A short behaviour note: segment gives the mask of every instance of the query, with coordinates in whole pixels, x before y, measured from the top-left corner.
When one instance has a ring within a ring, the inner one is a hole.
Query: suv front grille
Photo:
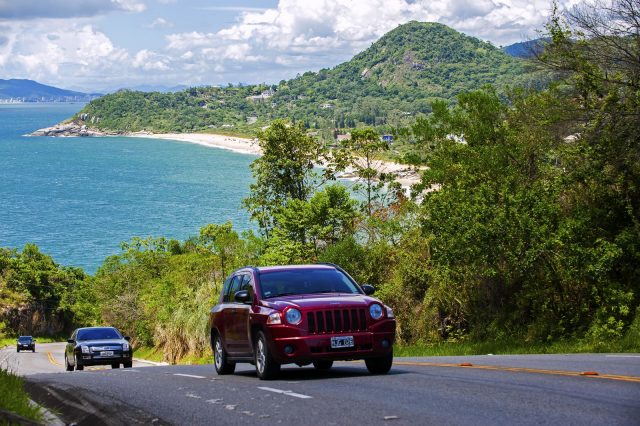
[[[307,319],[308,331],[310,334],[325,333],[359,331],[365,331],[367,327],[365,313],[365,309],[337,309],[335,310],[328,310],[311,312],[307,312]]]

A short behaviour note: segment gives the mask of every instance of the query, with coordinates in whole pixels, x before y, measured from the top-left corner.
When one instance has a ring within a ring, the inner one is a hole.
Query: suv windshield
[[[122,338],[116,330],[112,328],[101,328],[97,329],[87,329],[78,331],[77,340],[93,340],[116,339],[120,339]]]
[[[286,295],[294,295],[316,293],[342,293],[359,294],[360,292],[354,283],[344,274],[337,270],[331,269],[302,269],[298,270],[289,270],[261,272],[260,277],[260,282],[262,293],[264,298],[271,298]]]
[[[18,340],[20,342],[24,342],[26,343],[31,342],[32,338],[31,336],[20,336]]]

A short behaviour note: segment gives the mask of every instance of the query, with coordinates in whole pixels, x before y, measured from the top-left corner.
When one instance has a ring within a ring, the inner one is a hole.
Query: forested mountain
[[[551,40],[547,38],[539,38],[535,39],[516,43],[503,47],[503,51],[509,55],[514,57],[521,58],[531,58],[538,54],[540,54],[544,48],[545,44],[548,44]]]
[[[0,100],[5,99],[11,99],[26,102],[59,102],[82,101],[88,101],[102,95],[98,94],[90,94],[68,90],[42,84],[32,80],[22,79],[14,79],[4,80],[0,79]]]
[[[92,126],[107,130],[132,131],[191,131],[224,126],[246,131],[263,126],[276,118],[286,118],[304,122],[307,127],[322,129],[355,127],[359,124],[374,126],[398,126],[412,119],[417,114],[430,112],[432,101],[440,99],[453,103],[457,94],[491,84],[503,91],[508,86],[544,85],[544,76],[528,71],[523,60],[511,57],[493,45],[465,35],[441,24],[414,22],[397,27],[351,60],[332,69],[323,69],[318,72],[310,72],[273,86],[261,85],[238,87],[199,87],[172,94],[150,93],[123,91],[95,100],[80,113]]]

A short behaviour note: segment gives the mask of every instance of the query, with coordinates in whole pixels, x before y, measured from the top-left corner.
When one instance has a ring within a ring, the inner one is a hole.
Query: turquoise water
[[[152,139],[114,137],[98,138],[59,138],[22,136],[31,131],[54,124],[82,109],[82,104],[20,104],[16,105],[0,105],[0,247],[22,248],[25,243],[35,243],[58,263],[82,267],[92,274],[107,256],[118,253],[120,241],[128,241],[134,236],[163,236],[183,240],[198,233],[199,229],[207,223],[223,223],[230,220],[239,231],[251,228],[247,214],[239,205],[248,194],[251,177],[249,165],[257,157],[187,143]]]

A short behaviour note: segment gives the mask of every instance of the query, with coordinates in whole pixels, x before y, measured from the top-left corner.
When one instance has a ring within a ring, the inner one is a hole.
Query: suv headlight
[[[280,312],[278,312],[276,311],[269,314],[267,321],[267,324],[281,324],[281,319]]]
[[[83,354],[89,354],[90,352],[89,347],[85,345],[81,345],[81,350]]]
[[[392,309],[390,307],[386,307],[386,314],[387,318],[392,319],[396,318],[395,317],[395,316]]]
[[[378,304],[372,304],[369,309],[370,314],[373,319],[377,320],[381,318],[383,314],[383,310],[381,306]]]
[[[300,311],[299,310],[294,308],[291,308],[286,311],[285,317],[288,323],[295,325],[299,324],[302,320],[302,316]]]
[[[122,345],[122,351],[126,352],[129,351],[130,347],[128,342],[124,342]]]

